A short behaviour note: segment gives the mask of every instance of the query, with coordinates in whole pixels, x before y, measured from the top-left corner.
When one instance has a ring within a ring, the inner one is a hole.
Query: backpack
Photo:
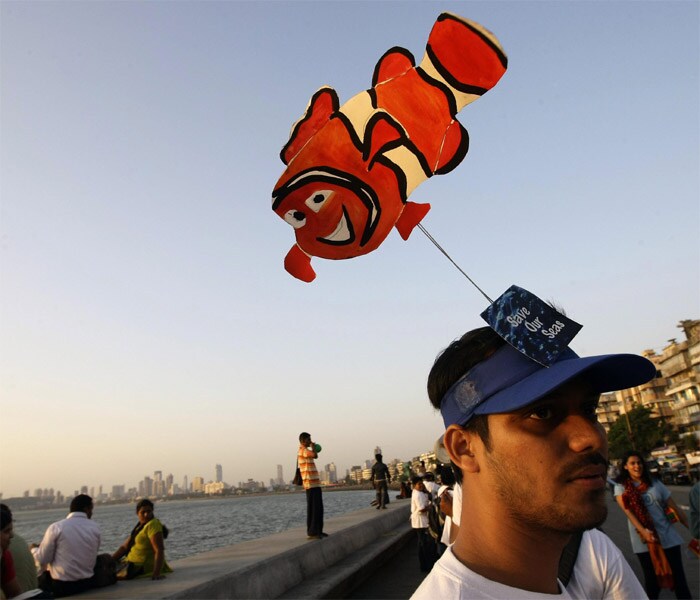
[[[117,580],[117,562],[109,553],[104,553],[97,556],[92,579],[92,587],[105,587],[111,585],[116,584]]]
[[[441,539],[445,520],[443,513],[440,511],[439,498],[432,499],[432,494],[428,493],[429,500],[428,513],[428,529],[430,534],[434,539],[439,541]]]

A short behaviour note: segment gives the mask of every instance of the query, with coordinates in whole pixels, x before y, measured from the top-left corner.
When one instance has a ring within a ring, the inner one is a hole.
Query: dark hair
[[[93,501],[91,497],[85,494],[79,494],[78,496],[74,497],[70,504],[69,512],[86,512],[93,507]]]
[[[152,509],[154,508],[154,504],[151,500],[147,498],[144,498],[138,502],[136,506],[136,512],[138,513],[140,509],[144,507],[148,507]]]
[[[427,389],[430,401],[434,408],[440,409],[443,398],[452,385],[473,367],[490,356],[506,343],[491,327],[482,327],[467,332],[460,338],[454,341],[438,355],[428,376]],[[487,415],[474,415],[463,428],[475,432],[490,451],[490,439]],[[462,478],[461,469],[452,463],[454,473],[456,481],[461,484]]]
[[[648,485],[652,485],[652,479],[649,473],[647,465],[641,452],[635,450],[631,450],[624,453],[620,463],[620,473],[617,479],[617,483],[624,485],[631,477],[627,469],[624,468],[630,457],[638,457],[642,463],[643,469],[641,479]]]
[[[435,481],[435,477],[433,472],[428,471],[424,474],[423,478],[429,481]]]
[[[10,510],[7,506],[3,504],[0,508],[0,530],[4,530],[7,526],[11,524],[13,520],[12,518],[12,514]]]
[[[379,462],[381,462],[383,458],[382,454],[377,453],[376,455],[375,453],[375,460]]]
[[[455,484],[456,479],[455,474],[453,468],[449,465],[438,465],[438,473],[440,477],[440,480],[443,485],[452,486]]]
[[[154,504],[151,500],[147,498],[143,498],[137,503],[136,508],[136,514],[144,507],[154,509]],[[132,531],[129,541],[128,546],[129,550],[134,544],[136,535],[140,532],[143,527],[144,526],[138,523]],[[168,528],[163,524],[161,522],[163,538],[167,539],[169,532]]]
[[[299,442],[302,443],[307,439],[310,439],[310,434],[306,432],[302,432],[299,436]]]
[[[420,476],[415,475],[411,478],[412,486],[414,486],[418,483],[423,481],[423,478]]]

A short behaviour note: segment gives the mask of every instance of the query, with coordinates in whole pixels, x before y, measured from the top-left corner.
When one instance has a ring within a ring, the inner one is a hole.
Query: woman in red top
[[[17,581],[12,556],[8,549],[13,533],[12,517],[11,512],[4,508],[0,508],[0,548],[1,552],[0,565],[0,586],[7,599],[20,595],[21,591],[20,587]]]

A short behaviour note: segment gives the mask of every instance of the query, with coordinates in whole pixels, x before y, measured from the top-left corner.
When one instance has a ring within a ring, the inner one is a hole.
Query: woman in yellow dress
[[[120,573],[119,578],[126,579],[149,576],[154,580],[164,579],[164,573],[169,573],[173,571],[165,561],[164,540],[167,535],[167,529],[154,515],[154,503],[148,499],[142,499],[136,506],[138,522],[127,539],[112,556],[116,560],[126,557],[126,566]]]

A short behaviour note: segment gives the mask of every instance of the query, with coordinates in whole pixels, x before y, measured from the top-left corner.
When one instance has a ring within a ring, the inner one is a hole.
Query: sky
[[[423,224],[462,269],[493,299],[514,283],[558,304],[583,328],[571,345],[580,354],[661,350],[671,338],[684,339],[678,321],[700,317],[700,69],[699,2],[430,1],[246,2],[2,2],[0,6],[0,490],[6,499],[40,487],[70,493],[81,486],[133,485],[154,471],[213,479],[215,463],[222,464],[226,482],[275,478],[277,463],[292,477],[299,432],[308,431],[323,447],[317,465],[334,462],[340,472],[371,457],[378,444],[387,459],[408,459],[432,448],[443,423],[426,398],[425,379],[438,352],[463,333],[484,324],[479,315],[489,303],[418,230],[405,242],[394,231],[374,253],[346,261],[313,260],[318,279],[307,285],[286,274],[282,260],[294,241],[293,230],[271,211],[271,192],[284,167],[278,154],[314,92],[324,84],[335,88],[342,103],[369,87],[376,62],[391,46],[405,46],[420,62],[432,24],[445,9],[478,22],[496,34],[509,57],[509,69],[497,86],[458,115],[470,135],[470,153],[453,172],[427,180],[412,193],[411,200],[433,204]]]

